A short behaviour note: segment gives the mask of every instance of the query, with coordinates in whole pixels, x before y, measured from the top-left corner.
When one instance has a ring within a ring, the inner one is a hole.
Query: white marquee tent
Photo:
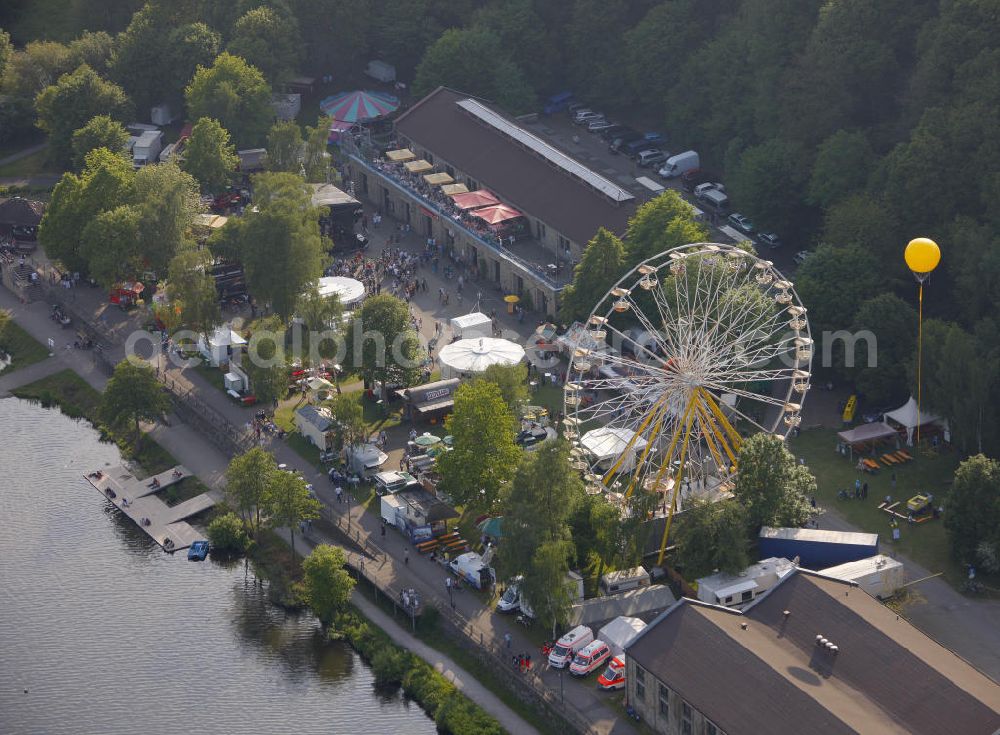
[[[931,423],[942,422],[942,418],[929,412],[919,410],[916,400],[911,396],[905,405],[885,414],[884,420],[887,424],[889,420],[896,422],[906,429],[907,439],[907,445],[912,446],[914,429],[919,425],[924,426]],[[948,438],[947,423],[944,421],[947,442]]]
[[[364,284],[356,279],[339,276],[319,278],[318,287],[320,295],[325,297],[337,295],[344,306],[351,306],[358,303],[364,298],[366,293]]]
[[[450,325],[454,334],[461,339],[465,339],[477,337],[491,337],[492,333],[492,320],[485,314],[478,312],[473,312],[468,314],[455,317],[450,320]]]
[[[520,363],[525,358],[525,351],[523,347],[509,340],[485,337],[462,339],[444,346],[440,351],[438,357],[441,369],[441,377],[445,379],[465,375],[472,375],[483,372],[490,366],[495,364],[512,365]]]
[[[608,427],[604,427],[586,432],[580,439],[581,446],[594,457],[594,461],[600,464],[611,463],[628,450],[629,455],[623,465],[623,469],[629,470],[634,465],[636,452],[645,449],[647,442],[643,437],[637,437],[633,442],[634,432],[626,428]]]

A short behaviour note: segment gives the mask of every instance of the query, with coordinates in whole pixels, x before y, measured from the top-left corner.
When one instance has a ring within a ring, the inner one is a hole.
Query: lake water
[[[269,604],[252,571],[241,562],[225,568],[213,562],[189,563],[185,554],[167,555],[101,497],[83,478],[88,471],[121,462],[116,446],[101,443],[90,425],[14,398],[0,402],[0,734],[213,733],[435,733],[435,726],[419,707],[398,694],[384,695],[373,690],[371,671],[347,645],[326,642],[314,617],[289,614]]]

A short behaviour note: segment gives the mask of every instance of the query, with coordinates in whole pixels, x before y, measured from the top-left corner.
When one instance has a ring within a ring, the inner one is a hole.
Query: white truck
[[[678,177],[689,171],[700,169],[700,159],[698,153],[693,150],[689,150],[675,155],[668,158],[658,172],[661,177],[668,179]]]
[[[902,564],[896,560],[883,555],[876,555],[865,559],[849,562],[822,570],[821,574],[856,583],[862,589],[877,598],[882,599],[892,596],[906,581],[906,573]]]
[[[390,83],[396,81],[396,70],[394,66],[386,62],[379,60],[373,60],[368,62],[365,72],[368,76],[384,83]]]
[[[480,590],[488,588],[495,581],[495,574],[493,569],[484,563],[483,559],[477,552],[465,552],[449,562],[449,567],[453,574]]]

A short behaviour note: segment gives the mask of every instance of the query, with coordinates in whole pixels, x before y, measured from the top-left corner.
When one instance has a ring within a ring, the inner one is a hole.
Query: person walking
[[[335,489],[336,499],[338,503],[343,502],[342,497],[343,491],[342,487],[338,485]]]
[[[404,565],[408,567],[409,559],[409,549],[407,548],[405,549],[404,550]]]
[[[507,650],[510,650],[512,645],[512,637],[509,631],[504,633],[504,639]]]
[[[862,486],[862,493],[861,495],[862,499],[867,499],[868,495],[868,491],[869,487],[867,482],[865,482]]]

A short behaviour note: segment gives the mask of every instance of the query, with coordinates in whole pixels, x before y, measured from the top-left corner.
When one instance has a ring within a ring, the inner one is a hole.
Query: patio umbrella
[[[459,183],[455,183],[451,184],[446,184],[441,187],[442,193],[449,196],[457,194],[467,193],[468,189],[465,184]]]
[[[478,528],[482,531],[482,533],[497,540],[503,536],[502,527],[503,517],[490,517],[478,524]]]
[[[416,438],[414,442],[417,446],[428,447],[435,445],[441,441],[440,437],[425,432]]]
[[[390,161],[397,162],[403,162],[415,159],[415,155],[409,148],[404,148],[386,152],[386,156]]]
[[[499,204],[500,202],[487,190],[480,189],[476,191],[453,195],[452,198],[455,204],[459,209],[464,210],[475,209],[481,207]]]
[[[362,90],[348,92],[342,92],[326,98],[320,102],[320,109],[327,115],[339,121],[354,123],[376,119],[394,112],[399,106],[398,97],[382,92]]]
[[[443,439],[443,443],[447,446],[452,446],[454,441],[454,437],[451,435],[446,435]]]
[[[493,205],[477,209],[473,213],[474,216],[490,224],[498,224],[505,221],[523,216],[519,211],[502,203]]]

